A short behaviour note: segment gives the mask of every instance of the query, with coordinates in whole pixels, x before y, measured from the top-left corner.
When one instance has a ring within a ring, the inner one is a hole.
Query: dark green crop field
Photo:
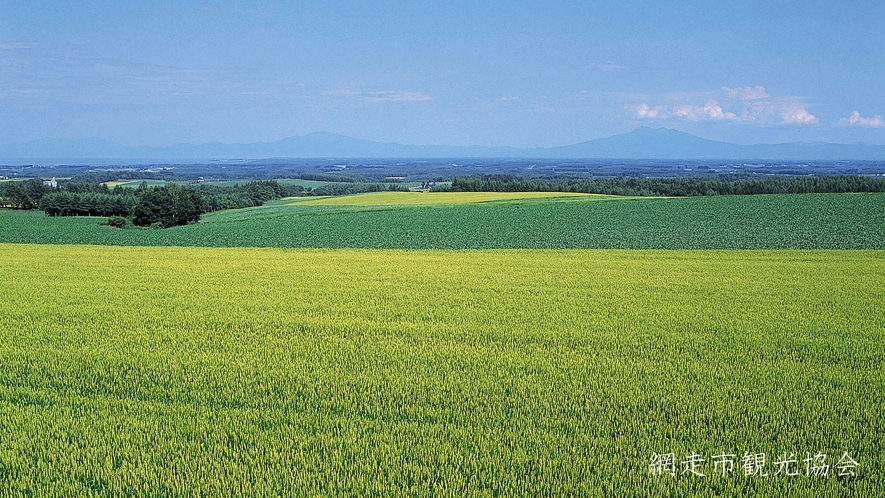
[[[255,208],[207,214],[198,224],[163,230],[119,229],[102,226],[104,218],[50,218],[39,212],[0,211],[0,242],[18,243],[165,246],[320,248],[427,248],[452,249],[525,248],[706,249],[885,249],[885,194],[796,194],[786,195],[671,198],[617,198],[607,197],[526,199],[467,204],[416,205],[305,205],[306,199],[286,199]]]

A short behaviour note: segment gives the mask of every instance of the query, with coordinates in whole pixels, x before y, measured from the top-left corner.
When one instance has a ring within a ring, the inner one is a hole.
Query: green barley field
[[[731,251],[603,250],[410,250],[136,247],[0,244],[0,496],[343,496],[877,496],[885,486],[885,320],[885,252],[825,250]],[[676,476],[649,472],[653,454],[674,455]],[[719,454],[733,455],[733,471],[719,476],[711,461]],[[827,475],[814,475],[803,460],[826,454]],[[745,476],[744,454],[766,458],[757,475]],[[705,460],[694,469],[705,477],[683,473],[683,463],[692,453]]]

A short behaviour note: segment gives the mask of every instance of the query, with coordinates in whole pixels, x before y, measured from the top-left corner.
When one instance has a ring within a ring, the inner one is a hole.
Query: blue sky
[[[0,144],[43,138],[100,138],[128,145],[165,145],[180,143],[271,141],[323,130],[365,139],[403,143],[534,147],[570,144],[627,132],[639,126],[674,128],[707,138],[740,143],[812,141],[885,143],[885,1],[740,1],[722,5],[705,1],[453,1],[302,2],[84,1],[3,1],[0,5]]]

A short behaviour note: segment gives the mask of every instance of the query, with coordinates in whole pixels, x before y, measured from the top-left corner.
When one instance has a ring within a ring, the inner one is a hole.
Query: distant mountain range
[[[231,159],[303,158],[506,158],[561,159],[656,159],[691,160],[708,159],[733,160],[885,160],[885,146],[864,144],[794,143],[743,145],[708,140],[671,129],[641,127],[628,133],[566,146],[543,148],[413,145],[373,142],[325,132],[292,137],[277,141],[240,144],[207,143],[203,144],[181,144],[163,147],[129,147],[94,138],[77,140],[43,139],[16,144],[0,145],[0,161],[7,163],[29,160],[50,160],[73,162],[93,160],[150,161],[193,161]]]

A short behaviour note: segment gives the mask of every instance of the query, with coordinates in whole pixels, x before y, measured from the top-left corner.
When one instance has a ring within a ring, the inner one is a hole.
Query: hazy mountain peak
[[[16,162],[24,159],[33,160],[48,158],[59,160],[88,159],[143,159],[166,160],[249,159],[280,157],[303,158],[325,157],[356,158],[454,158],[485,157],[553,159],[557,158],[582,159],[738,159],[867,160],[885,160],[885,146],[854,144],[803,143],[739,145],[705,139],[673,129],[642,126],[627,133],[562,147],[524,149],[505,147],[409,145],[374,142],[328,132],[317,132],[276,141],[245,144],[226,144],[215,142],[197,145],[181,144],[165,147],[129,147],[94,138],[76,140],[62,139],[40,139],[18,144],[0,145],[0,159]]]

